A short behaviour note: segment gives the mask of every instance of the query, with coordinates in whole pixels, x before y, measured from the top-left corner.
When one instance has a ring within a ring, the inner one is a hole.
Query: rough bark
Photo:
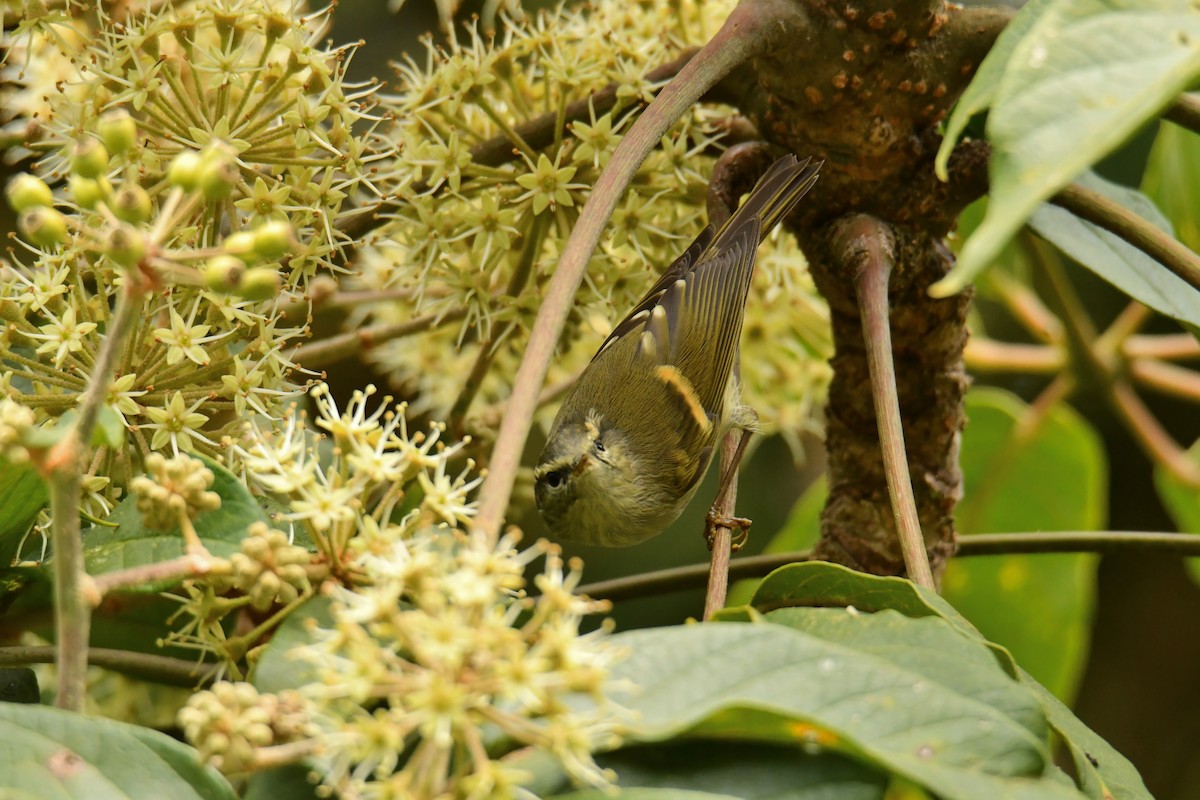
[[[832,225],[847,214],[869,213],[894,229],[898,257],[890,288],[891,318],[900,405],[919,515],[935,576],[955,549],[953,510],[962,490],[957,451],[964,422],[962,403],[967,381],[962,362],[969,293],[935,301],[926,289],[948,271],[954,260],[943,241],[963,207],[986,191],[986,149],[980,142],[961,145],[952,160],[948,184],[935,178],[932,161],[940,142],[935,128],[964,88],[1012,12],[1002,9],[962,9],[929,0],[836,2],[795,0],[788,6],[764,3],[763,12],[782,14],[781,26],[795,32],[784,45],[738,72],[722,89],[757,127],[762,138],[785,150],[826,159],[821,180],[789,221],[808,257],[817,286],[830,304],[836,350],[827,416],[830,488],[817,556],[876,574],[903,574],[904,569],[889,503],[873,409],[853,276],[844,273],[831,246]]]

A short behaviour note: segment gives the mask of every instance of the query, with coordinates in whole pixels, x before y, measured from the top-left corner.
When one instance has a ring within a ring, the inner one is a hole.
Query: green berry
[[[96,139],[88,137],[77,141],[72,149],[70,157],[71,171],[76,174],[86,178],[96,179],[100,177],[107,171],[109,162],[109,154],[103,143]]]
[[[71,175],[68,182],[69,190],[76,203],[82,208],[90,210],[95,208],[99,203],[107,201],[111,194],[112,188],[107,178],[90,179],[77,175]]]
[[[290,250],[293,238],[291,226],[286,222],[279,220],[266,222],[253,231],[255,253],[265,260],[277,260]]]
[[[23,212],[36,208],[53,206],[53,194],[48,185],[40,179],[28,173],[23,173],[14,177],[8,184],[6,188],[6,195],[10,206],[17,212]]]
[[[37,207],[23,212],[18,219],[18,227],[29,241],[42,247],[52,247],[66,241],[68,228],[66,218],[59,212],[52,208],[46,207]]]
[[[232,149],[225,145],[211,147],[202,154],[202,163],[199,173],[199,190],[211,201],[222,199],[230,194],[238,181],[240,174]]]
[[[172,161],[168,170],[168,181],[173,185],[188,191],[192,191],[199,187],[201,170],[203,165],[203,160],[200,154],[194,151],[181,151]]]
[[[139,185],[135,183],[127,183],[113,196],[112,207],[113,213],[120,219],[126,222],[137,224],[144,223],[151,215],[151,200],[149,194]]]
[[[205,286],[211,290],[222,293],[232,293],[237,292],[242,282],[246,269],[244,262],[240,259],[231,255],[219,255],[208,260],[202,270]]]
[[[137,264],[145,255],[148,249],[146,237],[138,230],[127,225],[123,225],[113,229],[109,234],[106,245],[106,254],[120,265],[127,267],[131,267]]]
[[[258,267],[246,271],[242,278],[236,293],[243,298],[256,301],[270,299],[278,294],[281,283],[278,272],[274,269],[266,267]]]
[[[136,143],[138,133],[137,124],[125,109],[118,108],[107,112],[101,116],[98,122],[97,129],[103,143],[110,153],[117,154],[124,153]]]
[[[227,253],[238,256],[248,263],[254,259],[256,242],[254,234],[248,231],[238,231],[225,237],[222,243],[222,249]]]

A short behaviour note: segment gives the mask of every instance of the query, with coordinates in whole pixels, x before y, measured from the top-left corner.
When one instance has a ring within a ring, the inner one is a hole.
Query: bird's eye
[[[593,444],[594,450],[598,453],[606,453],[606,447],[600,440],[596,439]]]
[[[567,476],[567,469],[559,469],[546,474],[544,479],[547,486],[552,489],[556,489],[564,484]]]

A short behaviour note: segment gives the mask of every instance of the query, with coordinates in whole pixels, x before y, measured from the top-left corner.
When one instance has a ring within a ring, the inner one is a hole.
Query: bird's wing
[[[692,397],[711,421],[720,415],[729,378],[736,360],[745,306],[760,240],[795,207],[816,180],[820,164],[790,155],[779,159],[759,180],[745,202],[715,234],[712,226],[706,227],[688,249],[669,266],[647,294],[616,327],[592,360],[598,359],[618,341],[637,336],[634,358],[650,356],[681,387],[690,387]]]

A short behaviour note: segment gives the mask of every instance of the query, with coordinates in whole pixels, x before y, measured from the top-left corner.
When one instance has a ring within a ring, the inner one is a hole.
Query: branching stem
[[[863,334],[885,475],[898,537],[907,575],[917,584],[933,590],[935,586],[921,529],[909,471],[897,391],[890,330],[888,290],[894,259],[894,239],[887,225],[868,215],[856,215],[843,222],[837,233],[834,248],[844,267],[853,274],[862,318]]]
[[[85,569],[79,512],[87,456],[96,419],[112,379],[115,360],[139,313],[143,289],[136,275],[130,273],[119,294],[113,314],[86,389],[80,399],[79,414],[72,429],[45,457],[41,465],[49,482],[52,529],[56,641],[58,645],[56,706],[81,713],[84,708],[91,616],[95,588]]]

